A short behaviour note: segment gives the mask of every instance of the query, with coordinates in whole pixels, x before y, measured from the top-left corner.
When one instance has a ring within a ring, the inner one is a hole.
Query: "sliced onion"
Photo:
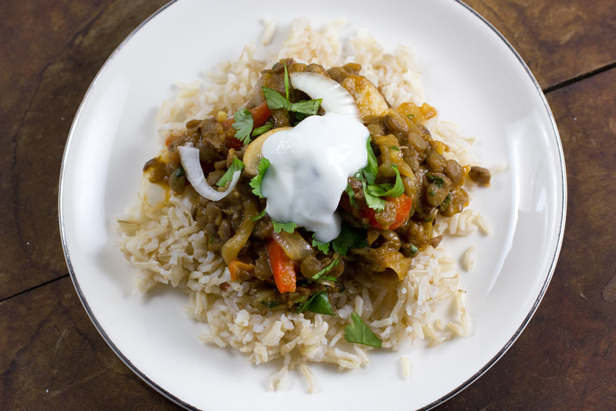
[[[212,201],[219,201],[228,195],[235,187],[240,177],[241,171],[236,171],[233,175],[233,177],[228,189],[223,192],[219,192],[207,184],[199,159],[199,149],[189,146],[179,146],[178,149],[180,156],[181,163],[185,171],[187,179],[198,193],[205,198]]]
[[[350,93],[337,82],[320,74],[308,72],[299,72],[290,74],[291,82],[294,88],[302,91],[307,94],[313,99],[323,99],[321,105],[327,113],[335,113],[348,116],[359,121],[359,111],[356,102]]]
[[[313,254],[313,249],[305,239],[296,231],[290,234],[282,230],[280,233],[273,233],[273,238],[283,250],[287,256],[293,260],[299,261]]]

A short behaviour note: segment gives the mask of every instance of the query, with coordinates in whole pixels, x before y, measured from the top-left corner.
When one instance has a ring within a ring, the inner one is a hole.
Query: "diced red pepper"
[[[264,102],[253,109],[249,110],[253,117],[253,129],[262,126],[269,118],[272,114],[266,102]],[[237,150],[242,147],[242,142],[232,136],[236,133],[234,129],[232,135],[228,135],[226,141],[228,146]],[[236,121],[232,118],[227,120],[226,120],[221,123],[225,130],[232,129],[232,124]]]
[[[293,292],[296,290],[296,274],[294,262],[287,256],[283,250],[274,239],[270,239],[266,244],[270,264],[273,274],[275,282],[280,293]]]
[[[387,228],[390,230],[395,230],[405,223],[408,219],[412,204],[412,199],[404,194],[398,197],[385,197],[386,201],[394,203],[396,207],[396,217],[393,223]],[[358,209],[361,217],[367,219],[372,227],[380,229],[386,229],[376,221],[376,216],[377,212],[366,205],[364,205]],[[340,205],[345,209],[351,211],[353,206],[351,206],[348,196],[344,194],[341,199]]]

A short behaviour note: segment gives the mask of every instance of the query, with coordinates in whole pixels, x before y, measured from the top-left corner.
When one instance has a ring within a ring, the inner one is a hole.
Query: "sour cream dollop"
[[[262,155],[270,161],[270,165],[263,179],[261,186],[262,193],[267,199],[266,212],[274,220],[280,222],[292,222],[314,232],[317,240],[328,243],[339,236],[341,228],[341,218],[336,212],[341,196],[347,185],[347,179],[367,165],[367,140],[370,133],[362,123],[348,116],[334,113],[327,113],[322,116],[309,116],[292,129],[275,133],[263,143]]]

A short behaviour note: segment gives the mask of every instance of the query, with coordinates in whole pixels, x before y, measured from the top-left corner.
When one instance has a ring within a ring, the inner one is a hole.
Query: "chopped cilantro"
[[[179,164],[179,168],[176,170],[175,175],[176,178],[181,178],[179,177],[185,176],[185,171],[181,164],[180,166]]]
[[[378,197],[398,197],[404,193],[404,187],[401,178],[400,174],[396,165],[392,165],[392,167],[395,171],[396,175],[396,180],[393,186],[384,184],[378,185],[368,185],[364,191],[365,195],[367,190],[371,196]]]
[[[362,248],[367,247],[367,234],[365,229],[351,227],[346,221],[343,220],[340,234],[332,243],[333,250],[340,255],[346,255],[349,249],[356,248]]]
[[[373,187],[366,185],[366,181],[362,181],[363,188],[364,194],[365,199],[368,206],[378,212],[383,211],[385,207],[385,200],[377,196],[373,195],[372,190],[368,189],[368,187]]]
[[[410,243],[411,249],[411,254],[409,255],[413,256],[417,254],[418,250],[418,249],[414,244]]]
[[[312,246],[315,247],[316,247],[325,254],[329,253],[330,243],[326,243],[319,241],[314,238],[314,234],[313,233]]]
[[[272,221],[275,233],[279,233],[284,230],[285,232],[289,233],[293,233],[295,229],[298,225],[292,222],[284,223],[282,223],[278,222],[272,219]]]
[[[235,172],[240,171],[244,168],[244,163],[238,159],[234,158],[230,167],[220,179],[217,183],[217,186],[222,187],[224,187],[227,183],[233,179],[233,176]]]
[[[350,185],[351,184],[347,184],[347,187],[345,188],[345,192],[348,194],[351,206],[358,207],[357,202],[355,198],[355,194],[354,191]]]
[[[452,200],[452,196],[451,193],[448,193],[448,194],[444,201],[438,207],[441,212],[446,210],[450,205]]]
[[[281,304],[279,302],[275,301],[271,300],[273,301],[261,301],[261,304],[265,306],[269,309],[272,309],[277,307]]]
[[[393,146],[389,146],[389,150],[390,149],[397,151],[400,151],[400,148],[396,146],[392,145]]]
[[[308,300],[299,305],[297,309],[297,313],[308,311],[316,313],[330,315],[334,315],[333,310],[326,291],[322,291],[313,294]]]
[[[269,110],[282,109],[289,110],[291,107],[291,103],[283,96],[275,90],[264,86],[262,90],[266,99]]]
[[[335,282],[338,280],[334,277],[326,276],[321,276],[320,279],[323,280],[327,280]]]
[[[438,188],[442,188],[444,184],[444,179],[440,177],[433,175],[429,174],[425,174],[429,181],[430,181],[435,184]]]
[[[373,184],[375,180],[378,173],[378,164],[374,153],[371,146],[371,137],[369,137],[367,141],[368,163],[366,167],[362,171],[368,184]]]
[[[286,99],[289,100],[289,79],[287,67],[285,62],[284,64],[284,83],[285,87]]]
[[[312,275],[312,280],[316,280],[322,276],[330,271],[340,263],[340,259],[336,258],[327,266],[323,269],[318,272],[313,276]]]
[[[412,114],[408,114],[407,117],[407,118],[411,119],[415,117],[415,115],[411,113]]]
[[[249,185],[253,188],[252,192],[259,197],[263,198],[261,191],[261,185],[263,177],[267,169],[270,165],[270,161],[265,158],[261,158],[258,168],[258,175],[251,179]]]
[[[252,222],[253,221],[256,221],[264,217],[266,213],[265,208],[262,212],[255,216],[251,217]]]
[[[268,131],[273,128],[273,123],[267,123],[262,126],[257,128],[252,132],[252,136],[255,137],[260,135]]]
[[[436,194],[437,193],[433,190],[431,190],[427,193],[431,196],[435,196]]]
[[[313,100],[301,101],[292,104],[289,110],[290,111],[301,114],[307,116],[316,115],[319,109],[322,99]]]
[[[236,131],[235,138],[241,141],[245,145],[251,142],[250,136],[254,123],[252,114],[249,110],[245,109],[240,109],[234,116],[234,122],[232,126]]]
[[[345,332],[344,337],[347,342],[351,343],[355,343],[381,348],[381,341],[370,329],[361,318],[359,315],[353,312],[351,316],[354,325],[347,325],[345,328]]]

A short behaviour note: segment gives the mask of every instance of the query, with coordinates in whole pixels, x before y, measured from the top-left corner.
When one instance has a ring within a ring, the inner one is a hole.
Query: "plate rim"
[[[428,411],[446,402],[466,389],[481,377],[500,360],[520,336],[536,312],[545,294],[553,276],[563,243],[566,222],[568,193],[567,188],[566,168],[562,143],[556,122],[548,102],[544,93],[530,69],[520,55],[507,39],[487,20],[471,7],[461,0],[454,1],[489,27],[505,44],[513,54],[528,75],[540,97],[549,118],[556,144],[561,172],[562,189],[561,217],[556,246],[547,276],[537,298],[520,326],[499,352],[493,357],[476,373],[461,384],[437,400],[416,411]],[[114,50],[99,70],[89,86],[73,119],[66,142],[63,154],[59,178],[58,195],[58,214],[60,234],[64,256],[71,279],[80,301],[93,324],[105,342],[127,367],[158,393],[185,409],[193,411],[203,411],[198,408],[183,401],[157,384],[138,368],[118,349],[99,322],[90,307],[82,291],[73,268],[66,239],[66,233],[64,221],[63,202],[65,169],[71,144],[75,134],[75,129],[87,101],[93,89],[109,64],[118,53],[134,36],[137,32],[158,15],[179,0],[170,0],[139,24]]]

